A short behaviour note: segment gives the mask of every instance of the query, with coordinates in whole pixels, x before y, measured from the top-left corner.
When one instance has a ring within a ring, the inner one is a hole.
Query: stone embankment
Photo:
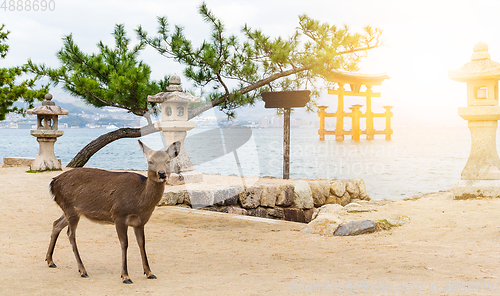
[[[361,201],[370,201],[363,179],[335,180],[317,179],[319,180],[291,180],[284,185],[282,181],[275,184],[257,184],[247,187],[235,186],[213,189],[200,189],[190,190],[182,189],[166,191],[159,205],[181,205],[214,211],[290,221],[308,223],[312,220],[315,210],[327,204],[337,204],[342,207],[353,203],[354,207]]]

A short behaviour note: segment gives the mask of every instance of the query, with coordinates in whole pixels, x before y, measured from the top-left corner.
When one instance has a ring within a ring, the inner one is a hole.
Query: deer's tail
[[[55,180],[55,178],[53,178],[50,183],[49,186],[49,192],[51,196],[51,200],[55,201],[55,195],[53,191],[53,187]]]

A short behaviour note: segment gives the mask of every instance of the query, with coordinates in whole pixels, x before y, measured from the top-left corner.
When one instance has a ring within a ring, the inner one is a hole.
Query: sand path
[[[143,275],[139,252],[132,229],[129,230],[129,273],[134,283],[130,285],[122,284],[120,278],[120,246],[113,226],[96,224],[82,218],[77,231],[77,239],[81,256],[91,278],[85,279],[79,277],[75,259],[64,230],[57,244],[54,256],[58,269],[49,269],[44,261],[53,221],[63,213],[50,199],[48,192],[48,182],[60,172],[30,174],[25,172],[26,168],[0,168],[0,234],[0,295],[131,295],[135,294],[160,295],[283,295],[334,294],[351,295],[357,290],[370,295],[400,295],[401,288],[411,293],[406,294],[439,295],[476,294],[482,287],[482,295],[500,294],[500,214],[500,199],[453,201],[449,192],[429,194],[415,200],[393,202],[380,207],[375,212],[348,214],[349,220],[390,218],[401,214],[410,217],[411,223],[391,230],[353,237],[327,237],[302,233],[305,224],[289,222],[270,223],[241,219],[237,216],[201,211],[188,211],[170,207],[158,207],[146,227],[147,247],[151,267],[158,280],[147,280]]]

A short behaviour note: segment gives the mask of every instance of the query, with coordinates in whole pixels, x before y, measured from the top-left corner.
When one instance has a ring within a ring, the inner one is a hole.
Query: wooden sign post
[[[305,106],[310,99],[310,90],[304,90],[300,91],[293,91],[271,92],[266,92],[262,93],[262,98],[265,103],[265,108],[284,108],[284,141],[283,166],[283,179],[289,179],[290,151],[290,118],[291,108],[300,108]]]

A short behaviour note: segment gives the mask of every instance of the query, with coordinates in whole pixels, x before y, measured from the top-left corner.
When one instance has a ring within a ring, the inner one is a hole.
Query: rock
[[[243,215],[247,215],[248,211],[244,209],[239,207],[231,206],[227,206],[229,207],[222,208],[220,211],[220,212],[232,214]]]
[[[344,194],[346,190],[346,185],[344,180],[333,180],[330,184],[330,193],[338,197],[342,197]]]
[[[269,184],[271,185],[262,185],[262,193],[260,199],[260,205],[264,207],[275,207],[276,203],[276,200],[279,193],[279,188],[277,185],[273,185]]]
[[[266,209],[259,207],[255,209],[248,210],[248,214],[246,215],[252,216],[264,218],[268,218]]]
[[[363,205],[358,203],[355,203],[351,202],[344,207],[349,213],[364,212],[368,212],[372,211],[372,208],[367,205]]]
[[[277,206],[286,207],[290,206],[293,202],[294,192],[294,186],[292,185],[281,185],[280,187],[279,185],[279,190],[277,198],[276,203],[275,203]]]
[[[269,217],[279,219],[283,219],[284,217],[284,209],[282,208],[277,207],[273,208],[269,208],[267,209],[267,213]]]
[[[364,179],[357,178],[355,179],[354,179],[356,183],[359,190],[359,199],[364,200],[368,197],[368,196],[365,183],[363,180]]]
[[[331,195],[326,199],[325,204],[336,204],[337,202],[337,197],[333,195]]]
[[[350,203],[351,198],[349,193],[346,191],[342,197],[338,200],[340,203],[340,205],[344,206]]]
[[[312,219],[313,213],[315,213],[316,208],[310,208],[312,209],[303,210],[304,217],[304,221],[305,223],[309,223]]]
[[[386,219],[387,222],[392,226],[401,226],[409,222],[410,222],[410,218],[407,216],[401,215],[395,218]]]
[[[304,214],[302,210],[303,209],[291,208],[284,208],[284,220],[296,222],[304,222]]]
[[[243,208],[250,209],[256,208],[258,207],[260,203],[260,199],[262,192],[262,188],[257,186],[252,187],[248,188],[247,189],[240,193],[239,194],[239,199],[241,204]]]
[[[314,205],[311,188],[307,182],[302,180],[300,180],[294,183],[294,194],[293,207],[301,209],[309,209],[314,207]]]
[[[306,227],[303,232],[310,234],[319,234],[332,236],[338,229],[342,222],[338,215],[325,214],[319,216],[315,219],[308,223]]]
[[[317,218],[317,217],[321,215],[325,215],[340,216],[345,214],[345,210],[341,205],[337,204],[327,204],[318,208],[314,211],[312,216],[311,219],[313,220]]]
[[[376,229],[380,231],[381,230],[389,230],[394,227],[398,227],[410,222],[410,218],[407,216],[401,215],[395,218],[378,220],[376,222]]]
[[[216,207],[212,206],[208,206],[208,207],[199,208],[199,210],[210,211],[214,212],[218,212],[218,209]]]
[[[189,203],[190,204],[192,208],[198,208],[213,205],[214,200],[214,196],[213,191],[205,190],[191,190],[193,191],[188,191],[188,195]]]
[[[242,190],[243,192],[242,188],[234,187],[229,187],[225,188],[217,189],[213,190],[214,198],[214,205],[221,206],[236,206],[238,202],[238,195]]]
[[[321,180],[319,181],[310,181],[309,184],[312,193],[313,201],[315,207],[319,207],[325,204],[327,198],[329,197],[330,193],[330,185],[328,181]]]
[[[355,180],[348,180],[346,183],[346,190],[349,194],[352,200],[353,199],[358,199],[359,197],[360,191],[358,185]]]
[[[334,235],[337,236],[351,236],[374,232],[376,228],[375,227],[375,222],[370,220],[364,220],[360,221],[355,221],[343,224],[335,231]]]
[[[165,192],[159,204],[161,206],[171,206],[183,203],[185,198],[186,192],[184,191],[179,191],[177,192]]]
[[[376,231],[389,230],[393,227],[387,222],[388,221],[384,219],[382,220],[377,220],[375,225]]]
[[[367,195],[364,199],[366,201],[371,201],[371,197]]]

